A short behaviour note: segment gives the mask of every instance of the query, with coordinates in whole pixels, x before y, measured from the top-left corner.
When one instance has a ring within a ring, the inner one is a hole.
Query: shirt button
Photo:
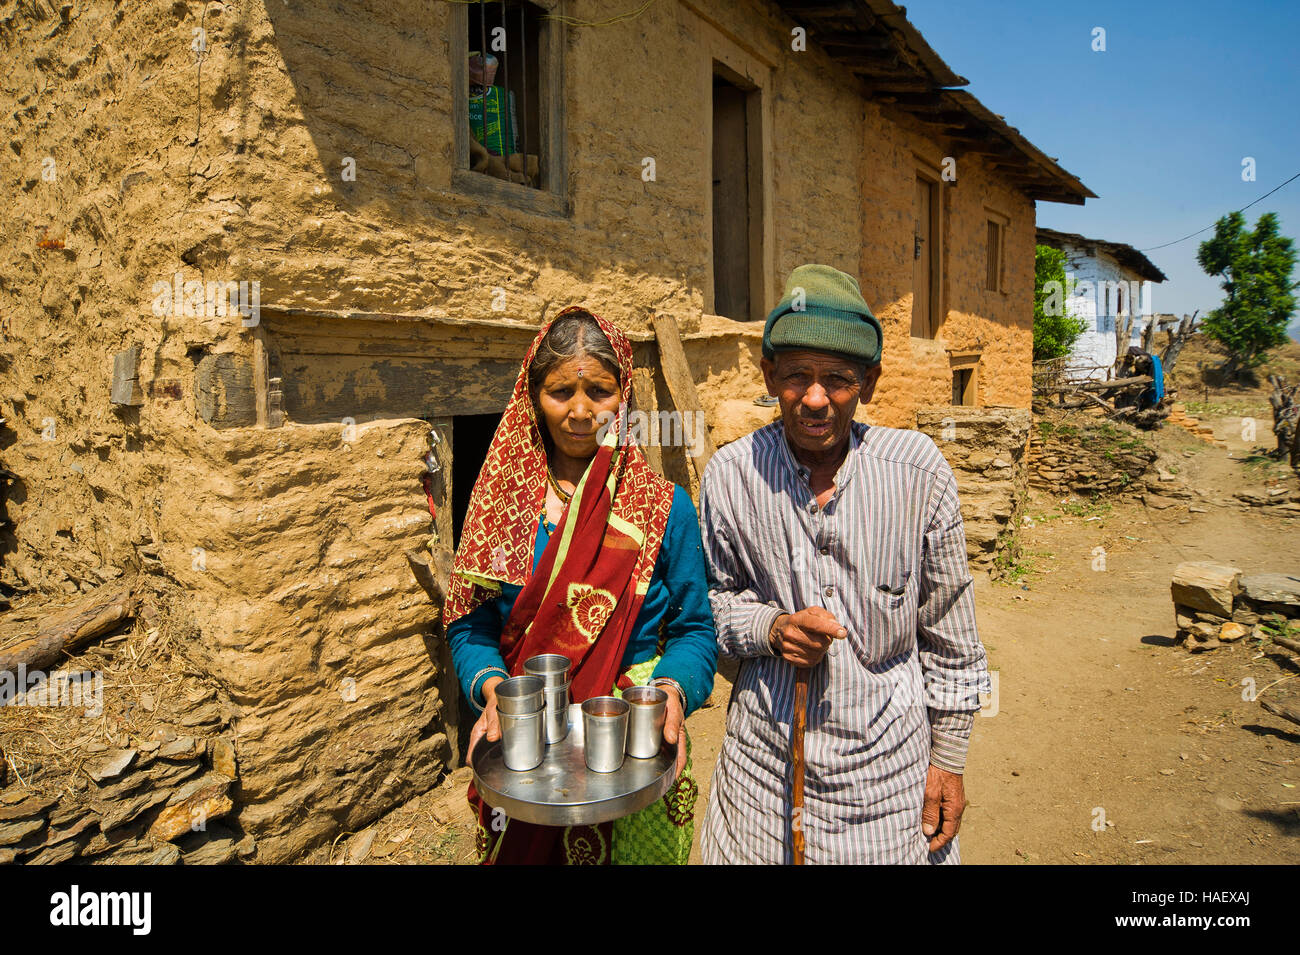
[[[819,553],[823,556],[829,555],[829,548],[824,546],[820,548]]]
[[[826,586],[823,592],[826,597],[832,597],[834,591],[832,586]]]
[[[816,513],[818,509],[818,506],[815,502],[809,505],[809,509],[811,513]]]

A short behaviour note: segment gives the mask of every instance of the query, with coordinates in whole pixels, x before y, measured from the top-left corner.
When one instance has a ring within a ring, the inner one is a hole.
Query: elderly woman
[[[669,692],[664,739],[678,746],[678,781],[668,796],[639,813],[601,826],[545,827],[507,819],[503,828],[470,785],[469,798],[479,815],[478,845],[481,863],[532,863],[685,862],[690,850],[696,789],[689,773],[683,718],[705,701],[711,691],[717,650],[696,511],[687,492],[655,474],[635,444],[619,445],[614,420],[626,420],[631,394],[631,347],[617,328],[584,310],[569,307],[536,336],[471,496],[444,611],[453,660],[464,694],[481,715],[470,734],[470,752],[481,737],[500,738],[494,689],[507,676],[520,674],[526,660],[540,653],[560,653],[571,659],[571,699],[576,702],[641,683],[661,685]]]

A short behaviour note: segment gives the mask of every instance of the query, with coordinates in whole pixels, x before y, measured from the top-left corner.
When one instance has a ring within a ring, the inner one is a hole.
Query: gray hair
[[[621,388],[623,384],[619,362],[612,346],[594,317],[588,312],[571,312],[556,320],[541,341],[528,371],[528,388],[535,407],[542,384],[550,371],[569,360],[581,357],[595,358],[613,375]]]

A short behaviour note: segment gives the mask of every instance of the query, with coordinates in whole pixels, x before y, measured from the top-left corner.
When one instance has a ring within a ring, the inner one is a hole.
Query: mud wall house
[[[438,589],[472,482],[534,330],[566,304],[584,304],[625,328],[636,344],[638,404],[650,409],[687,407],[665,379],[651,317],[672,317],[715,442],[725,443],[774,416],[756,404],[761,323],[795,265],[816,260],[856,274],[886,330],[884,380],[866,417],[893,426],[984,425],[987,447],[945,443],[972,482],[988,470],[996,487],[967,519],[989,541],[1010,515],[1010,464],[986,449],[1024,441],[1030,385],[1035,200],[1080,203],[1092,193],[976,100],[892,3],[662,2],[626,13],[621,4],[552,0],[481,5],[417,0],[329,3],[22,0],[0,10],[7,219],[2,274],[3,464],[18,476],[9,493],[0,582],[17,594],[89,589],[106,576],[140,574],[183,595],[195,665],[220,686],[240,763],[238,822],[258,839],[258,861],[287,860],[434,785],[458,757],[456,690],[438,619]],[[517,161],[483,154],[473,137],[469,55],[502,30],[498,97],[513,92]],[[681,450],[650,448],[651,460],[682,484],[694,476]],[[432,432],[437,473],[423,486]]]
[[[1117,356],[1117,324],[1121,327],[1125,318],[1131,319],[1131,344],[1137,344],[1146,321],[1152,315],[1154,291],[1149,283],[1163,283],[1167,277],[1141,252],[1126,244],[1039,228],[1037,232],[1037,242],[1065,252],[1067,278],[1074,282],[1071,294],[1063,303],[1068,312],[1083,319],[1087,326],[1071,351],[1070,366],[1093,377],[1105,378]]]

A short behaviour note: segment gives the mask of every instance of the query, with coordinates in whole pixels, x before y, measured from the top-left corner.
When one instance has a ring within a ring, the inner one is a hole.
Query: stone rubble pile
[[[244,835],[237,825],[225,821],[235,809],[231,791],[238,778],[234,747],[227,737],[178,736],[172,729],[160,728],[150,739],[132,748],[110,749],[102,743],[86,747],[91,756],[81,766],[90,782],[78,793],[43,793],[16,782],[0,791],[0,863],[51,864],[74,860],[93,863],[218,864],[252,856],[256,849],[253,837]]]
[[[1271,513],[1289,516],[1300,516],[1300,489],[1293,489],[1282,484],[1269,487],[1246,489],[1234,493],[1234,498],[1242,505],[1248,507],[1267,507]]]
[[[1171,406],[1171,412],[1165,420],[1169,423],[1181,427],[1204,442],[1223,448],[1227,447],[1226,443],[1216,439],[1212,427],[1202,424],[1199,419],[1187,414],[1185,405],[1176,403]]]
[[[950,406],[920,409],[917,413],[917,429],[930,436],[944,455],[956,476],[971,569],[997,573],[997,556],[1014,540],[1017,512],[1024,502],[1026,486],[1026,450],[1032,417],[1028,409],[993,406],[983,407]]]
[[[1300,577],[1276,573],[1243,575],[1239,569],[1210,562],[1185,562],[1176,568],[1171,585],[1177,627],[1176,640],[1193,652],[1201,652],[1250,636],[1263,636],[1259,625],[1270,617],[1276,623],[1300,619]]]
[[[1030,435],[1028,481],[1030,487],[1056,495],[1075,494],[1116,494],[1128,491],[1141,492],[1152,488],[1147,475],[1158,453],[1136,438],[1136,429],[1132,439],[1120,442],[1095,440],[1090,434],[1072,427],[1057,429],[1053,421],[1043,419]],[[1168,494],[1167,482],[1155,483],[1160,495]],[[1077,421],[1091,420],[1077,415]]]

